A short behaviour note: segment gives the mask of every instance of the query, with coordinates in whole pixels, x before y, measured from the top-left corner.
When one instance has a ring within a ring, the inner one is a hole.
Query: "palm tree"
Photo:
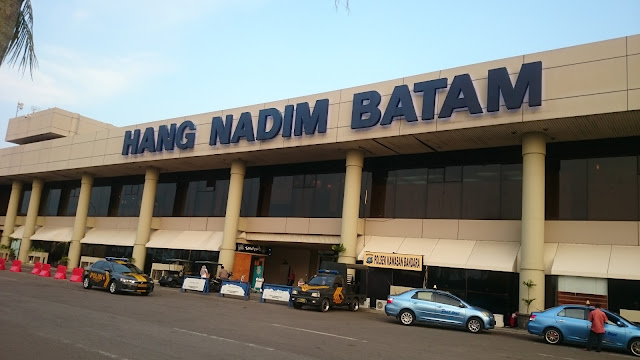
[[[24,73],[28,67],[32,77],[34,68],[37,68],[37,59],[35,54],[33,36],[33,13],[30,0],[0,0],[0,49],[2,56],[0,60],[0,66],[6,62],[14,66],[18,63],[18,68]]]

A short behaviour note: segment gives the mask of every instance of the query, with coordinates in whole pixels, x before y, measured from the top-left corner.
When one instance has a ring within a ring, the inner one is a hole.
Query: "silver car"
[[[425,289],[413,289],[398,295],[388,296],[385,308],[385,313],[389,316],[395,316],[403,325],[410,325],[417,321],[421,322],[444,325],[462,327],[466,328],[469,332],[478,333],[484,330],[495,328],[495,319],[493,314],[489,311],[469,304],[449,293],[444,291]]]

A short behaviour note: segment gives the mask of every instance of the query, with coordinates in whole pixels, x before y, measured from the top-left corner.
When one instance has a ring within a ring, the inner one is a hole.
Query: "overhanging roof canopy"
[[[246,232],[246,240],[253,241],[287,242],[292,243],[301,243],[324,244],[341,244],[341,237],[337,235],[320,235],[298,234],[287,234],[265,233],[252,233]]]
[[[80,243],[87,244],[111,245],[118,246],[132,246],[135,244],[136,236],[136,230],[124,229],[101,229],[95,228],[88,231]]]
[[[426,265],[459,268],[465,268],[470,255],[476,242],[472,240],[458,240],[440,239],[434,249],[430,256],[426,261]]]
[[[151,234],[150,241],[145,245],[148,248],[182,249],[189,250],[219,251],[223,240],[223,232],[205,231],[186,231],[164,230],[157,230]]]
[[[611,255],[609,260],[608,273],[609,278],[640,280],[640,246],[621,246],[613,245],[611,251]]]
[[[476,241],[475,245],[468,259],[465,267],[469,269],[487,270],[509,272],[516,272],[516,260],[520,246],[520,242],[508,242],[486,241]]]
[[[57,242],[70,242],[73,232],[73,227],[61,227],[43,226],[35,232],[35,234],[30,238],[33,240],[54,241]]]
[[[608,270],[611,251],[611,245],[570,244],[559,244],[551,270],[551,275],[560,275],[605,278],[608,278]]]
[[[22,239],[24,234],[25,226],[19,226],[15,228],[14,227],[14,232],[10,235],[8,235],[12,238],[18,239]]]

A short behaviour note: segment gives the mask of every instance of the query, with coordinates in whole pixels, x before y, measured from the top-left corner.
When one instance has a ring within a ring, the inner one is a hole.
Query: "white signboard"
[[[246,296],[245,292],[243,288],[237,285],[233,284],[226,284],[221,287],[220,292],[222,294],[231,295],[242,296]]]
[[[270,288],[267,288],[263,290],[262,298],[266,300],[274,300],[278,301],[289,302],[290,298],[290,295],[288,291]]]
[[[204,291],[205,286],[208,279],[204,278],[196,278],[186,277],[183,282],[182,289],[187,290],[200,291]]]

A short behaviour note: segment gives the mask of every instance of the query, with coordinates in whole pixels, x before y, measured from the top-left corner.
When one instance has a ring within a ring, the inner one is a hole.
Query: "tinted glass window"
[[[433,301],[433,292],[421,291],[414,294],[413,298],[415,298],[419,300],[429,301]]]
[[[597,158],[587,160],[587,168],[588,184],[587,188],[588,196],[587,206],[588,210],[588,220],[624,220],[633,221],[638,219],[638,181],[637,157]]]
[[[493,165],[466,166],[463,168],[462,211],[462,218],[469,219],[500,219],[500,202],[496,200],[500,199],[500,165]]]
[[[22,196],[18,214],[20,216],[24,216],[27,214],[28,208],[29,203],[31,195],[31,191],[30,189],[28,190],[24,190]]]
[[[175,198],[176,194],[176,183],[159,183],[157,187],[154,205],[153,216],[159,217],[164,216],[168,217],[173,215],[173,211]]]
[[[138,216],[140,211],[140,207],[144,186],[143,184],[133,184],[129,185],[123,185],[122,187],[117,215],[117,216],[130,217],[134,216]]]
[[[186,198],[184,216],[224,216],[226,209],[226,202],[228,193],[229,179],[216,179],[212,178],[207,180],[199,180],[189,182]]]
[[[40,210],[40,215],[45,216],[58,216],[58,210],[60,203],[60,199],[62,190],[59,187],[54,189],[45,189],[45,197],[44,201],[41,206],[42,206]]]
[[[242,200],[241,209],[241,217],[254,217],[258,215],[258,208],[260,185],[260,178],[245,178],[243,188]]]
[[[104,268],[105,262],[103,261],[99,261],[95,263],[94,263],[91,268],[93,270],[103,270]]]
[[[132,273],[141,274],[142,272],[141,270],[134,265],[129,263],[125,264],[113,263],[109,264],[113,267],[113,271],[119,273]]]
[[[454,306],[458,306],[460,305],[460,301],[449,296],[441,294],[435,294],[435,301],[442,304]]]
[[[586,320],[585,310],[584,308],[566,308],[560,312],[559,311],[558,316]]]
[[[69,190],[69,196],[66,208],[64,211],[64,215],[67,216],[72,216],[76,215],[77,208],[79,197],[80,191],[80,187],[76,187]]]
[[[91,192],[90,203],[89,207],[88,216],[96,216],[103,217],[108,215],[110,200],[111,190],[111,186],[93,186]]]

